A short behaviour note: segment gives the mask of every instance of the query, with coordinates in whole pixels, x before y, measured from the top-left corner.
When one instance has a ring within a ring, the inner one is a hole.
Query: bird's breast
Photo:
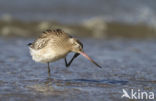
[[[64,57],[68,54],[68,53],[69,52],[62,49],[61,49],[57,48],[59,49],[55,48],[55,49],[51,47],[46,47],[48,48],[44,48],[39,50],[30,49],[30,52],[32,56],[32,59],[36,61],[37,62],[41,62],[45,63],[49,62],[53,62],[60,59]]]

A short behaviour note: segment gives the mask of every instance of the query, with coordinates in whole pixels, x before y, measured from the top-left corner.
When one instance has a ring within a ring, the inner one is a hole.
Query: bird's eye
[[[79,46],[80,49],[83,47]]]

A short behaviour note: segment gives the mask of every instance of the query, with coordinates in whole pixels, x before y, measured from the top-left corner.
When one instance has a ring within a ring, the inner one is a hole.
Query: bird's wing
[[[58,29],[53,30],[47,29],[49,30],[44,31],[42,35],[41,36],[41,37],[50,36],[52,37],[50,38],[57,38],[62,39],[63,38],[67,38],[72,37],[63,31],[64,30]]]
[[[52,39],[57,42],[57,40],[63,40],[69,38],[70,37],[72,36],[70,36],[66,33],[60,29],[51,30],[49,29],[45,31],[39,36],[39,38],[32,43],[31,48],[36,49],[36,50],[41,49],[47,45],[48,41]]]
[[[38,38],[37,40],[33,42],[31,48],[38,50],[41,49],[46,46],[46,45],[50,39],[48,38]]]

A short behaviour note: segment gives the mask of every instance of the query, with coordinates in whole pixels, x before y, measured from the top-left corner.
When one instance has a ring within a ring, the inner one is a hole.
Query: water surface
[[[67,0],[63,1],[59,0],[37,0],[39,1],[31,0],[16,0],[12,1],[8,0],[1,0],[0,3],[0,16],[2,17],[7,14],[11,15],[12,16],[17,19],[26,20],[56,20],[62,22],[71,23],[77,23],[84,20],[94,17],[99,17],[103,18],[107,21],[114,21],[119,22],[134,23],[132,24],[139,23],[145,23],[147,24],[156,26],[156,17],[155,19],[156,13],[156,5],[155,7],[156,1],[154,0],[104,0]]]
[[[102,69],[97,68],[97,67],[85,59],[84,57],[80,56],[75,60],[69,68],[66,68],[63,60],[58,61],[54,63],[51,63],[51,70],[52,68],[51,76],[48,76],[47,69],[47,64],[34,63],[31,58],[27,44],[32,41],[32,39],[16,38],[8,39],[10,38],[0,38],[0,55],[0,99],[4,101],[41,101],[56,101],[60,100],[69,101],[78,101],[82,100],[95,101],[130,101],[127,99],[121,99],[122,89],[128,89],[128,90],[132,88],[136,90],[139,89],[146,91],[151,91],[155,92],[156,82],[156,61],[156,54],[155,56],[156,49],[156,40],[142,40],[138,41],[134,40],[123,40],[119,39],[111,40],[99,40],[86,38],[81,40],[84,44],[85,49],[84,49],[86,53],[102,65]],[[72,54],[67,57],[70,59]]]

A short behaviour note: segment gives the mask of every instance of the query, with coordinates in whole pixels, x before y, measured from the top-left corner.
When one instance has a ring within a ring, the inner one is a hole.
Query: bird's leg
[[[70,60],[68,64],[65,56],[65,60],[64,58],[66,66],[67,67],[69,67],[74,59],[80,55],[79,53],[75,53],[71,60]]]
[[[50,63],[48,61],[48,73],[50,76]]]
[[[68,67],[68,63],[67,62],[66,57],[64,58],[66,67]]]

